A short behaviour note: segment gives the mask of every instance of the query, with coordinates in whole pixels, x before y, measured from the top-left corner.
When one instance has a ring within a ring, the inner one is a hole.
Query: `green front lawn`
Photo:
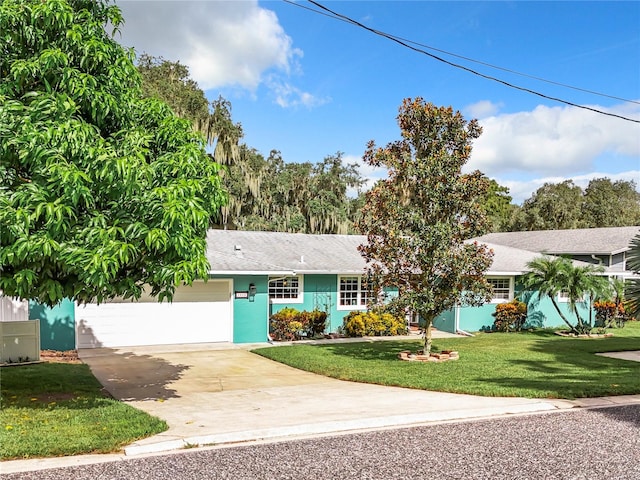
[[[165,422],[120,402],[105,396],[99,383],[91,373],[89,367],[83,364],[43,363],[27,366],[3,367],[0,371],[0,458],[6,459],[71,455],[89,453],[105,453],[118,451],[124,446],[136,440],[164,431],[168,428]]]
[[[434,350],[458,350],[460,360],[437,363],[404,362],[397,359],[397,352],[404,350],[418,351],[422,341],[387,341],[360,343],[339,343],[320,345],[300,345],[264,348],[253,350],[257,354],[297,368],[344,380],[438,391],[490,396],[513,396],[547,398],[570,398],[633,394],[640,394],[640,362],[621,360],[593,355],[597,352],[640,350],[640,322],[629,322],[624,328],[612,330],[614,337],[585,339],[564,338],[547,331],[516,333],[481,333],[471,338],[434,339]]]

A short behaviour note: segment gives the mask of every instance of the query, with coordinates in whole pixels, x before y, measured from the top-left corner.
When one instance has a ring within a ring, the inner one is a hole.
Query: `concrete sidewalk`
[[[576,401],[471,396],[347,382],[305,372],[265,359],[247,350],[261,345],[204,344],[88,350],[81,351],[81,357],[90,367],[97,378],[114,397],[167,421],[169,428],[166,432],[133,443],[124,449],[125,456],[152,454],[194,446],[223,445],[270,440],[282,440],[315,435],[414,425],[516,414],[557,411],[578,406],[591,407],[640,402],[640,396],[616,397],[601,399],[584,399]],[[94,455],[88,456],[4,462],[1,467],[3,472],[39,469],[123,459],[123,455]]]

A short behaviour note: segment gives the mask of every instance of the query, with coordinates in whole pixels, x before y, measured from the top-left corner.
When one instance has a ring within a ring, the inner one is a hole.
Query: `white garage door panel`
[[[232,318],[230,282],[226,281],[195,282],[192,287],[181,287],[176,290],[173,303],[144,302],[112,302],[99,305],[92,304],[76,307],[76,317],[78,348],[112,347],[232,341]]]

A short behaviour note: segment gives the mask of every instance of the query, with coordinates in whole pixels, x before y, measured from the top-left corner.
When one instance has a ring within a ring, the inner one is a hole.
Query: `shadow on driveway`
[[[83,362],[89,366],[93,374],[104,387],[107,392],[115,398],[125,401],[162,400],[169,398],[176,398],[180,397],[176,389],[169,386],[181,378],[189,366],[171,363],[160,357],[144,354],[140,355],[126,349],[101,348],[86,350],[80,350],[79,355]]]

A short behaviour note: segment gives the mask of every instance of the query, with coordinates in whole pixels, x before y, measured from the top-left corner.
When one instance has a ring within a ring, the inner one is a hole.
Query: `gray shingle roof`
[[[363,273],[366,265],[364,260],[357,249],[358,245],[366,242],[366,237],[358,235],[317,235],[290,233],[220,230],[209,230],[207,237],[207,254],[211,267],[211,273],[252,272],[259,273],[284,274],[293,272],[298,273]]]
[[[273,232],[237,231],[225,230],[210,230],[207,235],[208,257],[211,267],[211,273],[219,274],[232,273],[280,274],[305,273],[359,274],[364,273],[366,263],[358,251],[358,246],[366,242],[366,236],[356,235],[316,235]],[[513,274],[525,271],[527,263],[540,255],[539,253],[492,243],[484,241],[495,253],[493,263],[487,274]]]
[[[552,254],[592,254],[609,255],[618,253],[628,250],[631,239],[640,232],[640,226],[633,226],[629,227],[618,227],[583,229],[512,232],[492,233],[476,238],[478,242],[490,243],[537,252],[542,252]]]
[[[540,256],[539,253],[501,245],[483,242],[494,251],[493,262],[487,273],[488,275],[495,274],[513,274],[520,273],[527,270],[527,263]]]

